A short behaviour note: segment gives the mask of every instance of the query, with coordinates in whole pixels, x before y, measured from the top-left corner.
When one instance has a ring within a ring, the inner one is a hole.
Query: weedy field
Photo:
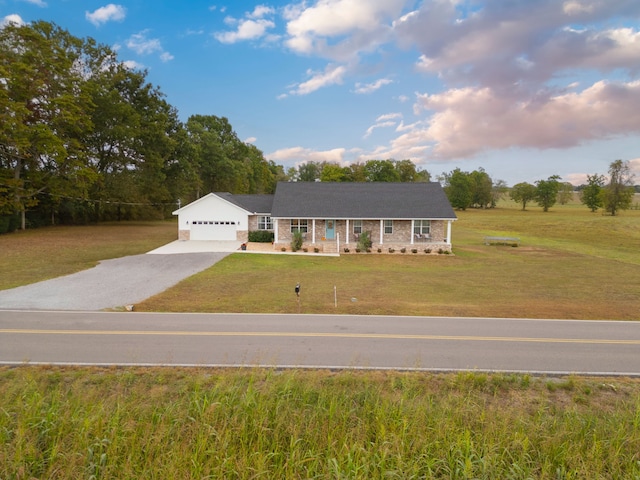
[[[117,478],[244,479],[330,478],[335,479],[640,479],[640,382],[628,379],[552,378],[480,373],[436,374],[407,373],[250,370],[37,368],[0,368],[0,479],[59,478],[113,479]]]

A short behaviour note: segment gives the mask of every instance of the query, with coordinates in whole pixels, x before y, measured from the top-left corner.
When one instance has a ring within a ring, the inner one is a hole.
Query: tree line
[[[258,148],[239,139],[226,118],[196,114],[182,124],[175,108],[168,103],[160,89],[146,81],[146,72],[131,70],[118,60],[113,50],[90,39],[79,39],[52,23],[36,22],[29,25],[9,24],[0,29],[0,214],[7,229],[7,222],[22,227],[47,223],[83,223],[91,221],[162,218],[175,209],[178,202],[187,203],[210,191],[232,191],[236,193],[258,193],[273,192],[277,181],[284,176],[283,168],[267,160]]]
[[[609,180],[602,174],[587,175],[587,185],[582,185],[576,188],[579,193],[580,201],[593,212],[601,208],[614,217],[619,211],[630,208],[636,191],[634,184],[634,176],[631,172],[629,163],[621,160],[616,160],[609,165]],[[557,174],[546,179],[537,181],[535,185],[524,182],[514,185],[510,191],[510,198],[522,205],[522,210],[526,210],[526,206],[529,202],[536,201],[546,213],[557,201],[564,205],[572,196],[575,188],[569,183],[561,183]]]
[[[233,193],[273,193],[278,181],[387,182],[429,182],[432,176],[410,160],[370,160],[345,166],[332,162],[305,162],[287,170],[271,161],[256,146],[241,141],[226,118],[212,115],[192,115],[185,123],[179,120],[177,110],[167,102],[161,90],[147,81],[145,71],[132,70],[119,61],[114,51],[90,38],[80,39],[52,23],[39,21],[28,25],[8,24],[0,29],[0,233],[18,228],[57,223],[75,224],[99,221],[166,218],[178,205],[188,203],[211,191],[227,191]],[[535,185],[517,184],[510,191],[504,181],[494,180],[481,168],[470,172],[456,169],[437,178],[442,184],[454,209],[491,208],[507,192],[524,207],[535,199],[546,211],[556,199],[561,201],[574,190],[572,185],[560,183],[556,175]],[[618,160],[608,185],[602,175],[589,176],[589,184],[582,187],[583,202],[592,209],[603,207],[613,214],[629,205],[630,179],[628,164]]]

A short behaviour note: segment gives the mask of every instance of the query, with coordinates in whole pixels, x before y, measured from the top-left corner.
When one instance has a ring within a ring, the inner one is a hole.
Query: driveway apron
[[[208,268],[231,253],[229,252],[202,252],[198,253],[144,254],[103,261],[93,268],[73,274],[12,289],[0,291],[0,309],[71,310],[102,310],[132,305],[159,293],[192,275]]]

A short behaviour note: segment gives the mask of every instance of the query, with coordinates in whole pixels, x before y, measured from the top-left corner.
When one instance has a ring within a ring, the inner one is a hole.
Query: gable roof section
[[[273,195],[263,194],[258,194],[234,195],[227,192],[212,192],[186,205],[179,209],[171,213],[177,215],[197,204],[208,201],[213,197],[217,197],[247,212],[247,214],[258,214],[262,213],[268,215],[270,214],[271,208],[273,201]]]
[[[453,220],[457,218],[440,184],[435,182],[425,183],[398,183],[376,182],[357,183],[311,182],[278,182],[271,212],[272,217],[281,218],[390,219],[449,219]]]
[[[274,198],[274,194],[231,194],[227,192],[215,194],[235,205],[253,214],[263,214],[270,215]]]

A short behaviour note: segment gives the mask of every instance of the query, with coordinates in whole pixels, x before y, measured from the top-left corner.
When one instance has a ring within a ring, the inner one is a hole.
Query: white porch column
[[[383,244],[383,240],[384,226],[384,221],[382,218],[380,221],[380,244]]]
[[[451,238],[452,226],[452,222],[453,221],[449,220],[447,226],[447,242],[450,246],[451,244]]]
[[[274,224],[274,243],[278,244],[278,231],[279,219],[275,219]]]
[[[411,221],[411,232],[410,230],[411,239],[410,244],[413,245],[414,243],[414,231],[415,221],[413,218]]]
[[[349,219],[346,219],[346,230],[345,243],[348,244],[349,242]]]
[[[312,244],[314,244],[316,243],[315,239],[316,227],[316,218],[312,219]]]

